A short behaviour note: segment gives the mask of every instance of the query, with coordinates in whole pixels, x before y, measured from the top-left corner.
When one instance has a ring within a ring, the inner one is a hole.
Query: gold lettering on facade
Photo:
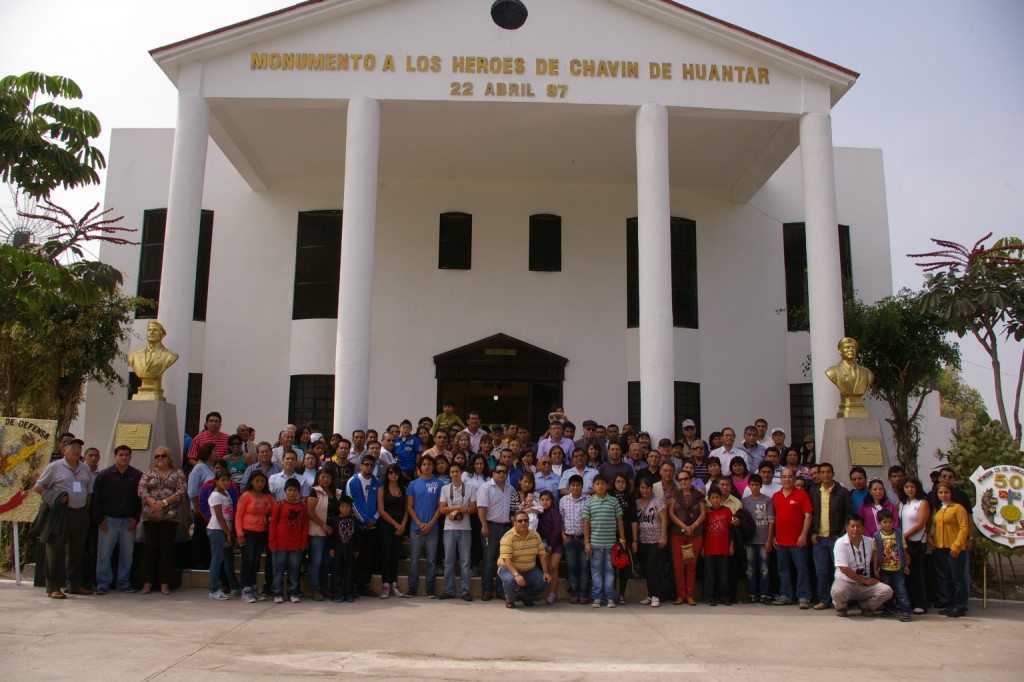
[[[615,60],[616,61],[585,59],[571,59],[570,64],[570,74],[574,76],[609,78],[639,78],[639,62]]]
[[[555,76],[559,75],[559,59],[552,59],[538,58],[536,61],[536,75],[548,75]]]
[[[389,54],[390,55],[386,55],[382,67],[382,72],[394,72],[395,70],[394,60],[393,56]]]
[[[507,82],[488,82],[485,88],[484,96],[527,98],[532,98],[535,96],[531,83]]]

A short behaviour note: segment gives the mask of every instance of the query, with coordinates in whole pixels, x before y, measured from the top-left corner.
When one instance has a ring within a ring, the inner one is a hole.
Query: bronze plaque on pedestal
[[[881,441],[875,440],[849,440],[848,443],[851,465],[855,466],[870,467],[884,467],[884,459]]]
[[[116,428],[115,441],[115,447],[122,444],[128,446],[134,451],[142,451],[149,450],[151,437],[152,425],[148,423],[118,423]]]

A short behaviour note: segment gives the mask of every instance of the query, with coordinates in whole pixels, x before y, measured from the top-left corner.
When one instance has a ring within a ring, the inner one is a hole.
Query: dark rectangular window
[[[672,217],[671,222],[671,264],[673,327],[698,329],[696,222],[691,219]]]
[[[633,427],[635,431],[639,431],[641,423],[641,386],[639,381],[629,381],[627,385],[627,420]]]
[[[672,216],[670,226],[671,274],[673,326],[681,328],[698,328],[698,304],[696,226],[694,220]],[[639,266],[638,243],[638,218],[629,218],[627,222],[627,328],[639,327]]]
[[[341,248],[342,213],[339,209],[299,212],[298,222],[293,300],[293,319],[336,319],[338,312]]]
[[[162,261],[167,209],[152,209],[144,211],[142,234],[140,248],[140,262],[138,278],[137,296],[151,299],[158,302],[162,267]],[[136,309],[136,318],[141,319],[155,319],[157,315],[157,306],[141,306]]]
[[[458,212],[450,212],[440,214],[438,269],[471,269],[472,239],[472,215]]]
[[[800,445],[805,435],[814,434],[814,426],[813,386],[810,382],[805,384],[793,384],[789,386],[790,391],[791,433],[790,441],[795,444]]]
[[[556,272],[561,271],[561,216],[547,214],[530,215],[529,228],[529,271],[545,271]]]
[[[214,216],[213,211],[203,210],[201,215],[198,247],[196,261],[196,275],[193,317],[194,321],[206,321],[210,271],[213,223]]]
[[[335,379],[334,375],[293,375],[290,380],[289,403],[288,414],[290,423],[300,425],[314,422],[319,425],[323,433],[331,433],[333,429],[333,420]]]
[[[203,380],[203,373],[189,373],[187,390],[185,416],[185,432],[193,436],[197,435],[200,431],[202,422],[201,417],[201,411]]]
[[[693,419],[696,423],[701,424],[700,391],[700,383],[675,381],[673,385],[674,397],[674,420],[676,432],[670,435],[674,440],[680,436],[681,432],[680,426],[684,419]],[[627,420],[638,432],[641,428],[642,419],[641,398],[641,385],[639,381],[630,381],[627,385]],[[658,439],[669,436],[662,434],[652,434],[652,439]]]
[[[677,381],[674,384],[674,428],[673,441],[682,436],[681,423],[686,419],[691,419],[701,426],[700,383]]]
[[[786,290],[787,325],[789,331],[809,331],[808,290],[806,236],[805,223],[787,223],[783,225],[785,278]],[[852,264],[850,234],[849,226],[839,225],[838,230],[840,257],[840,267],[844,296],[852,295]]]
[[[136,318],[141,319],[157,319],[167,215],[167,209],[153,209],[144,211],[142,238],[140,248],[140,262],[137,295],[157,301],[156,307],[140,306],[136,311]],[[193,317],[194,321],[205,321],[208,296],[213,222],[214,212],[205,209],[201,213],[199,239],[197,245],[195,291]]]

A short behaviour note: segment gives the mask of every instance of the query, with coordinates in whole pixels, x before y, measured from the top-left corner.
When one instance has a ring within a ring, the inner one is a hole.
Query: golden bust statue
[[[854,338],[845,337],[838,342],[838,351],[842,358],[839,363],[827,369],[825,373],[828,377],[837,387],[842,395],[837,418],[870,418],[862,402],[862,397],[870,387],[874,379],[873,373],[868,369],[858,364],[856,360],[859,349],[859,344]]]
[[[154,319],[147,324],[147,337],[148,345],[144,348],[133,351],[128,355],[128,363],[141,381],[141,386],[138,392],[133,396],[131,400],[142,400],[165,401],[161,379],[166,370],[178,360],[178,354],[162,345],[162,340],[166,334],[165,327]]]

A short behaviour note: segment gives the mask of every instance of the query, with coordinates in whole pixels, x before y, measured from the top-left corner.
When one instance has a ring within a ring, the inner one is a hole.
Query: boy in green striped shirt
[[[596,477],[593,483],[593,495],[588,498],[584,506],[583,517],[585,551],[590,557],[593,600],[593,608],[599,608],[605,604],[610,608],[616,608],[615,598],[614,571],[612,564],[612,552],[618,538],[624,537],[624,530],[621,507],[617,500],[607,495],[607,483],[602,477]]]

